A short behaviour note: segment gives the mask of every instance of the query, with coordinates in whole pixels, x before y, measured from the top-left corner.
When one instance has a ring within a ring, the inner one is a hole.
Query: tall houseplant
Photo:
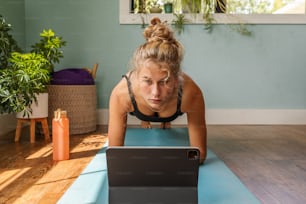
[[[51,75],[54,67],[54,63],[58,63],[60,58],[62,58],[64,53],[59,49],[67,43],[60,37],[56,36],[54,32],[50,29],[48,30],[43,30],[41,34],[41,40],[32,46],[33,49],[29,53],[13,52],[12,48],[8,54],[7,60],[3,62],[3,67],[0,71],[0,113],[14,113],[24,111],[25,116],[30,116],[32,111],[30,106],[32,103],[37,101],[37,94],[45,92],[50,81]],[[7,28],[5,32],[8,32]]]
[[[1,14],[0,16],[0,69],[3,69],[7,67],[9,62],[8,61],[9,58],[12,52],[17,51],[21,51],[20,47],[18,46],[17,42],[10,33],[12,30],[11,24],[6,23],[6,22],[3,16]]]
[[[66,45],[66,41],[63,40],[62,37],[57,36],[53,30],[51,29],[47,29],[49,30],[44,30],[40,33],[40,37],[41,37],[39,42],[34,44],[31,51],[32,52],[40,54],[49,61],[49,71],[50,73],[54,72],[54,67],[55,63],[59,63],[60,62],[60,58],[63,58],[63,51],[59,49]]]
[[[10,113],[15,113],[24,111],[24,115],[29,116],[31,113],[30,105],[36,100],[36,94],[42,93],[46,91],[46,84],[48,84],[50,80],[49,67],[49,61],[39,54],[33,53],[23,53],[14,52],[9,59],[10,63],[10,67],[5,69],[0,70],[0,88],[1,106],[0,110],[2,114],[3,112]]]

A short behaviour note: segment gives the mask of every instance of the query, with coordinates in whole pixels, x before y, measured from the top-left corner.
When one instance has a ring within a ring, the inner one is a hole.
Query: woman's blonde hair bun
[[[179,41],[174,38],[173,32],[170,26],[166,22],[162,22],[159,18],[155,17],[150,21],[150,25],[146,27],[143,34],[146,40],[146,42],[138,47],[135,51],[132,61],[132,65],[133,69],[143,68],[143,63],[147,61],[147,60],[151,60],[157,63],[162,64],[167,64],[169,69],[170,73],[176,76],[178,76],[180,72],[180,66],[183,56],[183,48]]]
[[[150,24],[144,31],[144,35],[145,39],[149,42],[156,41],[173,41],[173,32],[167,24],[167,22],[161,22],[161,20],[157,17],[155,17],[151,19]]]

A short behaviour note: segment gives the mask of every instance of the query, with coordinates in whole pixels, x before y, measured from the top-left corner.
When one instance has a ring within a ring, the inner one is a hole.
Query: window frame
[[[306,10],[304,14],[220,14],[222,13],[213,14],[213,17],[215,20],[214,24],[237,24],[241,23],[248,24],[306,24]],[[172,22],[175,18],[173,14],[136,14],[130,13],[130,0],[119,0],[119,20],[120,24],[139,24],[148,23],[150,19],[154,16],[158,16],[162,21]],[[187,20],[186,24],[204,24],[205,22],[202,17],[202,14],[184,14]]]

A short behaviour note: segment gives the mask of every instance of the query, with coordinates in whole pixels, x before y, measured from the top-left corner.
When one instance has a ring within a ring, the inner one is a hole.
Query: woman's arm
[[[202,163],[205,161],[207,153],[207,132],[205,118],[205,108],[204,101],[201,93],[192,100],[194,101],[191,105],[191,109],[187,112],[188,128],[190,144],[192,146],[198,147],[200,150],[200,162]]]
[[[110,97],[109,104],[109,117],[108,134],[109,146],[123,146],[127,123],[127,103],[125,99],[125,91],[122,91],[122,89],[127,88],[123,86],[122,81],[113,89],[113,90]]]
[[[198,147],[200,150],[201,163],[205,161],[207,153],[207,133],[205,115],[205,104],[203,95],[201,90],[195,83],[191,78],[186,75],[184,77],[184,84],[182,110],[187,113],[188,131],[189,135],[190,145],[193,146]]]

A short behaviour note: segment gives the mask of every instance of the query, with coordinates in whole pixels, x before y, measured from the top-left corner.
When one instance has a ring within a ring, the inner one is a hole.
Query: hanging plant
[[[187,10],[188,13],[192,13],[195,14],[202,13],[203,20],[205,23],[204,28],[208,33],[212,33],[214,26],[214,24],[216,21],[213,15],[215,13],[221,13],[225,14],[228,18],[234,18],[233,15],[227,13],[226,2],[226,0],[182,0],[182,5],[183,9]],[[245,35],[247,36],[251,35],[251,32],[249,31],[244,23],[239,23],[237,24],[226,24],[233,30],[241,34],[241,35]]]
[[[184,24],[188,23],[187,19],[185,18],[185,14],[188,13],[192,15],[196,18],[198,14],[202,15],[202,18],[204,22],[204,28],[208,33],[212,33],[216,21],[214,17],[214,13],[222,13],[229,18],[238,18],[233,15],[227,13],[227,9],[226,0],[180,0],[180,6],[181,10],[177,13],[173,13],[174,17],[173,23],[175,28],[180,35],[184,30]],[[142,27],[145,26],[143,14],[149,13],[144,8],[144,12],[139,12],[143,6],[140,5],[147,5],[151,2],[157,0],[137,0],[133,2],[135,7],[134,9],[135,13],[140,13],[142,21],[143,22]],[[248,36],[252,34],[247,28],[247,26],[242,22],[238,23],[233,23],[227,24],[231,29],[243,35]],[[178,5],[173,5],[176,7]],[[147,8],[149,7],[144,7]]]
[[[186,19],[184,14],[178,14],[174,13],[173,16],[174,14],[175,18],[173,21],[174,26],[175,30],[179,33],[177,34],[181,34],[184,30],[184,24],[188,22],[188,20]]]

